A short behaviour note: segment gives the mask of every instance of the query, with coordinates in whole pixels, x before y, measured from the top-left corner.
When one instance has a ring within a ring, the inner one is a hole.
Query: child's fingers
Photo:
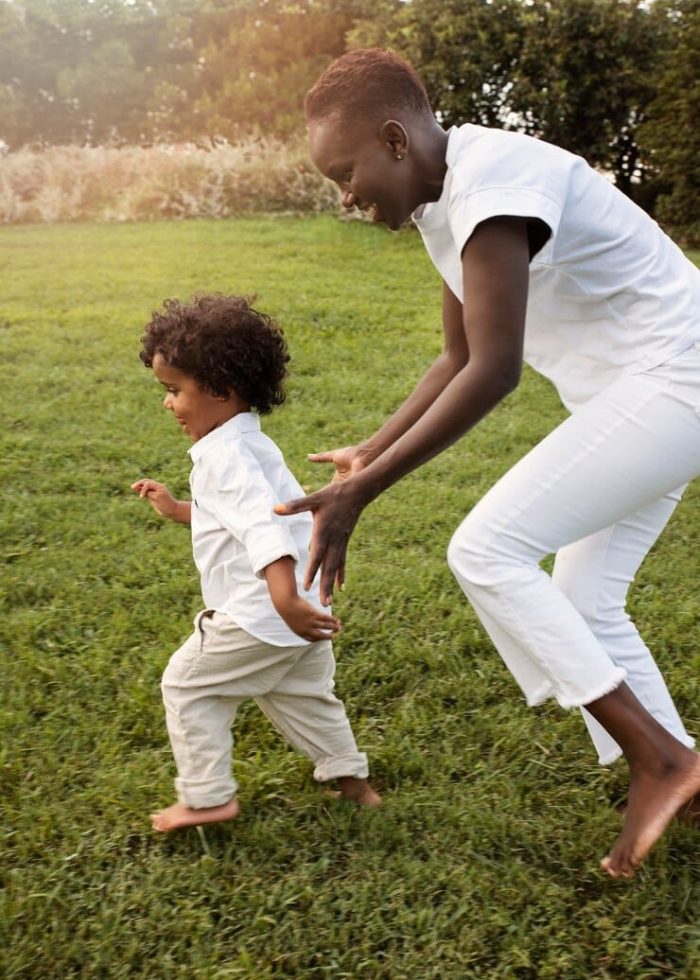
[[[138,493],[140,498],[150,497],[165,489],[163,486],[155,481],[148,479],[142,479],[132,484],[132,489]]]
[[[320,628],[337,631],[341,628],[341,622],[337,617],[321,615],[317,620],[317,624]]]

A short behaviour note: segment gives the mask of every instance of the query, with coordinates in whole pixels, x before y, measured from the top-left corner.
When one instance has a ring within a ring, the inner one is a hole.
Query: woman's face
[[[308,128],[310,155],[319,171],[339,186],[343,206],[370,212],[373,221],[383,223],[395,231],[408,219],[415,208],[421,203],[418,178],[414,171],[412,155],[407,153],[408,138],[402,125],[391,120],[379,126],[363,122],[349,124],[339,119],[331,117],[311,123]]]

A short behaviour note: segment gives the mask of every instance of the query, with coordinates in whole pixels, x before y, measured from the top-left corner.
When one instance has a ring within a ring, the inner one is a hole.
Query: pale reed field
[[[0,157],[0,223],[70,222],[91,220],[116,222],[157,219],[224,218],[256,212],[310,212],[338,209],[337,190],[314,169],[302,142],[292,143],[254,138],[235,144],[220,141],[205,145],[191,143],[145,147],[52,147],[41,150],[26,149]]]

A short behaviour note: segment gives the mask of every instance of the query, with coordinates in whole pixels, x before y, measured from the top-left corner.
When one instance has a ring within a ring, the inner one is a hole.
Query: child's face
[[[421,202],[418,178],[413,172],[412,159],[406,156],[399,142],[387,138],[386,127],[371,126],[363,122],[349,126],[332,117],[311,123],[308,129],[311,159],[322,174],[336,183],[341,191],[343,206],[371,211],[373,221],[384,223],[391,229],[397,230]]]
[[[234,394],[228,399],[218,397],[203,389],[191,376],[168,364],[158,352],[153,357],[152,369],[166,392],[163,404],[166,409],[172,411],[177,421],[192,440],[197,441],[235,415],[247,409]]]

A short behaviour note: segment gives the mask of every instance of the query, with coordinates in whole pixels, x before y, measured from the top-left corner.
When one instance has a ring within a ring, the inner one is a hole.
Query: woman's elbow
[[[497,364],[491,364],[484,370],[482,383],[491,393],[494,403],[499,402],[510,394],[518,387],[521,378],[522,362],[505,361]]]
[[[511,364],[502,366],[501,370],[499,374],[502,392],[502,397],[505,397],[514,391],[518,386],[520,382],[522,371],[522,362],[518,361]]]

